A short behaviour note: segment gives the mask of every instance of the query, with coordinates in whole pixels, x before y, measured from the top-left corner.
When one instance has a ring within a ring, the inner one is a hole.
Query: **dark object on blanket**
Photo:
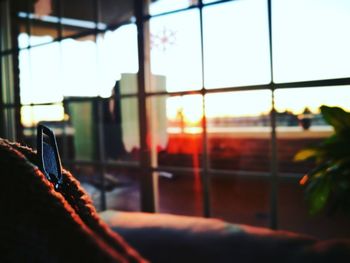
[[[62,186],[56,191],[53,184],[49,181],[38,167],[38,159],[36,153],[28,148],[0,139],[0,159],[1,179],[0,204],[1,208],[0,223],[1,230],[0,247],[0,262],[146,262],[143,258],[117,234],[111,231],[109,227],[100,219],[90,199],[74,177],[68,171],[62,170]]]

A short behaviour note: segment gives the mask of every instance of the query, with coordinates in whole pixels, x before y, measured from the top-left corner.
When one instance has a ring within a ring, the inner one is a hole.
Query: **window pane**
[[[300,232],[322,238],[347,237],[350,233],[347,229],[348,219],[339,213],[331,217],[324,213],[313,216],[309,214],[304,192],[304,188],[298,183],[304,174],[314,169],[316,165],[314,161],[303,161],[297,162],[293,160],[297,152],[307,147],[319,145],[324,139],[332,135],[333,131],[332,127],[327,124],[320,113],[319,107],[323,105],[340,107],[347,111],[350,111],[350,106],[348,98],[350,97],[350,86],[335,86],[331,87],[304,88],[275,90],[275,96],[277,131],[278,167],[280,178],[278,197],[278,208],[279,228]]]
[[[19,75],[20,95],[21,103],[31,103],[33,98],[31,94],[31,90],[32,80],[30,72],[31,65],[30,64],[30,52],[28,49],[24,49],[19,51]]]
[[[202,95],[172,96],[158,96],[150,97],[147,101],[148,110],[151,116],[149,124],[150,141],[152,157],[152,165],[155,167],[162,167],[162,170],[156,173],[159,197],[159,211],[162,212],[180,214],[202,216],[202,204],[201,181],[199,171],[202,161],[202,133],[201,122],[203,114],[202,113]],[[182,171],[185,169],[173,170],[174,166],[175,168],[188,168],[187,171]]]
[[[277,114],[277,128],[278,150],[279,168],[280,172],[294,173],[303,175],[313,167],[313,162],[297,162],[293,161],[295,154],[303,148],[320,143],[324,138],[332,135],[332,127],[328,125],[320,114],[319,108],[321,105],[336,106],[341,107],[348,111],[350,107],[348,99],[350,95],[350,86],[335,86],[333,87],[305,88],[276,90],[275,95],[275,103]],[[303,114],[306,108],[310,110],[311,114]],[[304,130],[302,125],[312,124],[310,127],[306,126]]]
[[[30,127],[37,126],[38,123],[42,121],[52,122],[56,122],[63,121],[64,119],[64,112],[63,105],[61,104],[57,104],[53,105],[31,106],[23,106],[21,109],[21,120],[22,124],[26,127]]]
[[[186,8],[190,6],[190,5],[194,5],[197,4],[197,0],[160,0],[156,1],[153,1],[150,5],[149,9],[149,13],[152,15],[158,14],[175,10]]]
[[[122,137],[125,149],[134,159],[138,159],[138,155],[140,148],[140,143],[139,126],[138,103],[138,99],[133,97],[129,98],[125,98],[121,100],[121,108],[122,130]]]
[[[95,37],[91,35],[81,39],[67,39],[61,42],[62,58],[61,56],[62,64],[62,87],[60,89],[64,96],[98,96],[97,73],[97,66],[96,61],[97,59]],[[108,88],[112,89],[112,86]]]
[[[108,31],[103,35],[99,35],[97,39],[98,55],[98,81],[99,85],[96,89],[100,95],[105,97],[111,95],[112,89],[118,80],[122,83],[121,88],[121,94],[135,94],[137,91],[137,85],[138,59],[137,36],[137,30],[135,24],[120,27],[114,31]]]
[[[60,51],[58,43],[53,43],[51,44],[20,51],[19,55],[20,83],[20,96],[22,104],[59,102],[63,100],[60,78]],[[64,116],[63,108],[61,104],[57,105],[33,106],[35,107],[27,106],[21,108],[21,121],[24,126],[27,127],[35,125],[40,121],[58,121],[63,120]]]
[[[29,14],[30,22],[29,20],[30,26],[30,45],[34,45],[46,43],[50,42],[58,37],[58,33],[59,27],[58,25],[59,21],[58,14],[57,9],[58,11],[57,1],[43,0],[39,1],[33,1],[32,6],[33,4],[33,14]]]
[[[88,30],[94,29],[96,26],[96,18],[97,18],[95,10],[94,0],[87,0],[81,1],[83,0],[77,1],[63,0],[61,1],[62,11],[62,17],[61,21],[63,29],[62,33],[63,37],[71,36]]]
[[[103,119],[102,133],[103,131],[102,138],[103,142],[104,156],[107,161],[120,161],[137,162],[139,159],[139,152],[140,148],[139,135],[138,110],[137,97],[125,98],[120,99],[118,92],[119,86],[116,86],[112,96],[108,98],[99,99],[101,106],[102,116],[99,117]]]
[[[62,94],[62,90],[60,80],[60,49],[58,43],[53,43],[48,45],[32,48],[29,51],[29,61],[27,61],[24,55],[21,65],[26,70],[19,72],[28,83],[20,81],[22,82],[21,90],[21,102],[25,104],[28,103],[43,103],[60,101],[63,99]],[[29,66],[25,65],[29,62]]]
[[[278,200],[278,219],[279,229],[287,230],[302,233],[323,239],[342,238],[349,238],[350,234],[349,223],[349,218],[343,214],[336,214],[332,215],[322,214],[310,216],[305,199],[303,188],[299,185],[298,180],[279,181]]]
[[[108,168],[105,175],[106,195],[106,203],[107,209],[122,211],[141,211],[140,190],[140,183],[139,173],[124,169],[119,168]]]
[[[152,142],[154,142],[154,147],[158,152],[158,165],[163,166],[176,166],[194,168],[200,167],[200,163],[202,151],[202,133],[201,122],[203,114],[202,113],[202,95],[186,95],[167,98],[163,97],[156,97],[151,99],[149,103],[152,114],[150,127],[152,127]]]
[[[28,21],[26,17],[21,17],[20,16],[18,25],[19,29],[18,38],[17,37],[18,43],[18,47],[21,48],[26,48],[28,47],[30,42],[29,37],[29,30]],[[2,47],[3,49],[3,46]]]
[[[96,100],[90,99],[84,99],[72,101],[68,100],[71,98],[66,98],[65,103],[65,111],[69,120],[70,125],[73,129],[74,153],[74,160],[85,161],[89,161],[98,160],[99,156],[98,145],[98,138],[97,113],[98,110]]]
[[[350,23],[350,2],[345,0],[288,0],[284,1],[272,1],[273,43],[274,73],[274,82],[287,82],[346,77],[350,77],[350,37],[348,33],[348,26]]]
[[[230,222],[257,226],[268,227],[270,220],[269,215],[270,209],[269,205],[270,197],[270,183],[268,178],[246,178],[228,175],[215,174],[211,176],[210,185],[211,210],[213,217],[222,219]]]
[[[167,176],[169,175],[163,171],[164,172],[158,173],[158,193],[159,195],[158,199],[159,203],[158,205],[160,213],[167,213],[183,215],[196,216],[203,216],[203,207],[201,187],[201,183],[200,174],[197,172],[187,172],[189,173],[181,172],[171,173],[171,177]]]
[[[152,157],[154,165],[159,165],[158,160],[164,158],[166,152],[167,152],[170,140],[170,126],[171,121],[170,111],[176,111],[176,109],[172,109],[175,107],[169,102],[174,98],[170,98],[167,96],[156,96],[148,99],[147,102],[147,107],[151,117],[149,121],[149,131],[151,135],[151,143]]]
[[[114,1],[99,1],[100,15],[99,28],[104,30],[106,26],[111,25],[115,25],[134,19],[134,2],[132,1],[118,1],[117,3]]]
[[[207,121],[209,161],[210,168],[239,171],[243,173],[256,172],[261,172],[265,173],[270,171],[270,143],[271,129],[270,125],[271,91],[264,90],[265,91],[232,92],[227,93],[209,94],[205,96]]]
[[[150,22],[151,40],[151,70],[152,74],[165,76],[166,80],[166,90],[171,91],[192,90],[201,88],[201,63],[199,15],[198,10],[192,10],[162,17],[153,18]],[[155,83],[151,83],[151,90],[155,89]]]
[[[266,1],[256,0],[245,0],[243,1],[235,1],[206,7],[203,9],[204,29],[204,59],[205,81],[205,88],[212,88],[263,84],[270,83],[269,38],[268,29],[267,6]]]

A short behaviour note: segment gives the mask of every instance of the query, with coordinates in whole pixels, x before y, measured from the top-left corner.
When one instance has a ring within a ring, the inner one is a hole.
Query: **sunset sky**
[[[122,73],[137,73],[137,34],[135,25],[126,25],[97,39],[97,44],[90,40],[80,41],[68,39],[61,42],[21,51],[20,56],[20,79],[22,103],[50,102],[61,102],[64,96],[109,96],[116,80],[120,79]],[[274,82],[284,82],[346,77],[350,77],[350,36],[347,32],[350,24],[350,1],[342,0],[274,0],[272,5],[273,17],[273,64]],[[271,81],[269,45],[266,1],[256,0],[241,0],[203,8],[204,28],[204,85],[207,89],[222,87],[265,84]],[[199,14],[198,10],[192,9],[185,12],[155,18],[150,21],[151,40],[154,44],[151,51],[151,69],[153,74],[166,76],[166,91],[177,91],[202,88],[202,81]],[[340,106],[350,110],[350,87],[324,87],[319,88],[277,90],[275,94],[276,110],[281,111],[289,110],[298,114],[307,106],[316,112],[321,104]],[[212,94],[205,96],[207,117],[260,115],[269,111],[271,107],[271,91],[234,92],[222,94]],[[195,120],[202,115],[202,100],[200,96],[186,96],[167,99],[167,116],[172,119],[181,107],[188,120]],[[37,109],[37,113],[33,114],[33,110],[28,107],[23,109],[23,122],[30,123],[33,116],[50,119],[61,119],[64,113],[60,107]],[[28,38],[24,33],[18,37],[21,46]],[[166,8],[166,3],[171,1],[164,0],[159,2],[158,8]],[[43,41],[42,37],[31,36],[31,42]],[[177,4],[187,6],[189,1],[177,1]],[[158,12],[155,5],[152,12]],[[166,36],[168,40],[162,42]]]

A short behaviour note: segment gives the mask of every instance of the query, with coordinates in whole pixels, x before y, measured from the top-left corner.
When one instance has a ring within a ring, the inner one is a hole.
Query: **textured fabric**
[[[112,231],[99,217],[88,196],[79,184],[68,171],[63,170],[63,186],[60,192],[55,191],[52,185],[38,168],[36,155],[31,149],[0,139],[0,158],[1,180],[0,202],[1,210],[0,223],[1,227],[0,244],[0,262],[147,262],[117,234]]]
[[[254,263],[258,262],[279,263],[345,263],[350,262],[350,239],[321,240],[297,233],[282,231],[276,231],[266,228],[237,224],[233,224],[217,219],[212,219],[162,214],[154,214],[135,212],[104,211],[100,215],[109,226],[120,234],[146,258],[153,263],[175,263],[179,262],[184,263],[190,262],[213,263]]]

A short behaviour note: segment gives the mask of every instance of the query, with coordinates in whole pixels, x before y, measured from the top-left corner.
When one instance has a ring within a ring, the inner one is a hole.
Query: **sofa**
[[[156,214],[137,212],[124,212],[112,210],[108,210],[100,213],[101,217],[114,231],[118,233],[145,258],[152,262],[237,262],[299,262],[350,262],[350,239],[320,240],[314,237],[287,231],[278,231],[265,228],[239,224],[233,224],[217,219],[212,219],[164,214]]]

